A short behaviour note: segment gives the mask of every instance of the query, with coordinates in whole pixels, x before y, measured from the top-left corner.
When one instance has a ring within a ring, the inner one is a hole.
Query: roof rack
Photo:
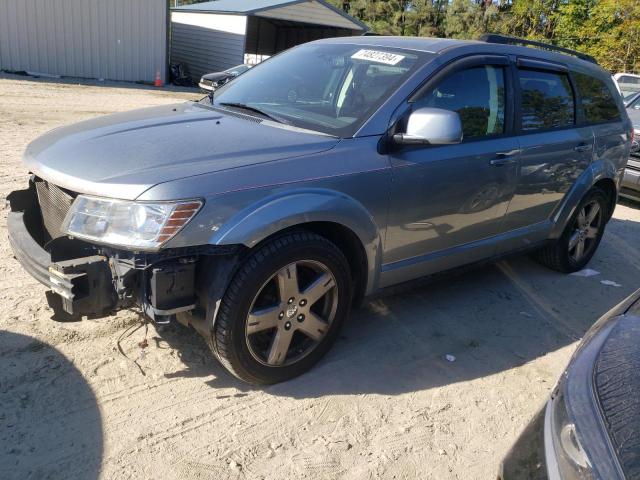
[[[597,64],[596,59],[590,55],[566,48],[557,46],[542,42],[495,34],[484,34],[478,40],[489,43],[515,45],[532,46],[548,50],[555,51],[575,56],[581,59],[592,63]]]

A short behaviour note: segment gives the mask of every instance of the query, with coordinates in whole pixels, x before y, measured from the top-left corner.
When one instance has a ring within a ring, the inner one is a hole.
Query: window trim
[[[522,127],[522,108],[515,108],[515,119],[514,130],[518,136],[531,135],[573,129],[581,127],[579,122],[577,96],[577,89],[573,82],[569,69],[563,70],[555,68],[547,68],[548,65],[555,67],[556,64],[526,59],[525,66],[519,66],[518,64],[521,58],[512,64],[512,74],[514,78],[515,95],[514,96],[514,105],[522,107],[522,90],[520,84],[519,72],[522,70],[533,71],[538,71],[544,73],[559,75],[566,75],[570,86],[573,99],[573,124],[560,127],[555,127],[532,130],[524,130]]]
[[[471,54],[471,55],[457,58],[444,65],[430,76],[408,95],[396,109],[393,115],[388,133],[393,134],[398,125],[412,110],[412,105],[418,97],[432,88],[447,77],[460,71],[481,66],[494,66],[503,67],[505,91],[505,109],[504,130],[501,134],[463,139],[462,144],[512,137],[516,135],[514,120],[515,115],[513,98],[514,88],[512,75],[510,69],[512,63],[508,55],[496,54]],[[433,146],[425,145],[412,148],[433,148]]]
[[[561,72],[565,73],[569,71],[568,67],[566,65],[558,64],[542,60],[535,59],[524,57],[519,57],[516,61],[516,65],[519,69],[540,70],[544,71]]]

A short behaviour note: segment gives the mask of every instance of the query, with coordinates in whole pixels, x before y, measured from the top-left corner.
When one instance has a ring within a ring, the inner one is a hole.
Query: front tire
[[[537,258],[541,263],[550,268],[565,273],[570,273],[578,271],[584,268],[596,252],[602,238],[607,220],[610,206],[609,198],[605,192],[595,186],[584,196],[559,239],[552,244],[537,252]]]
[[[331,347],[350,308],[352,292],[352,284],[348,262],[342,253],[333,243],[311,232],[301,231],[282,235],[269,241],[250,254],[240,267],[222,299],[209,345],[223,366],[239,379],[252,384],[273,384],[296,377],[313,367]]]

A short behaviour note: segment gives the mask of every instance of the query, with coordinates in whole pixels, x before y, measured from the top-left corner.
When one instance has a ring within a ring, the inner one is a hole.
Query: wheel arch
[[[356,280],[356,300],[373,292],[376,288],[381,261],[381,233],[370,213],[356,200],[340,192],[324,189],[305,189],[272,196],[248,207],[239,212],[226,222],[212,237],[210,243],[218,245],[229,244],[240,244],[252,249],[263,242],[283,233],[296,229],[306,229],[322,236],[333,242],[342,249],[349,262]]]
[[[615,181],[610,178],[602,178],[596,182],[595,181],[594,187],[600,188],[602,190],[606,193],[609,199],[609,209],[607,212],[607,221],[611,218],[615,209],[617,202],[618,196],[618,192]]]
[[[560,237],[565,227],[567,221],[570,219],[578,205],[584,196],[591,188],[596,187],[603,189],[609,195],[611,208],[608,214],[608,219],[612,215],[618,196],[617,179],[619,175],[614,166],[611,162],[601,160],[592,163],[580,176],[574,183],[572,187],[558,206],[551,217],[553,223],[550,238],[555,239]]]

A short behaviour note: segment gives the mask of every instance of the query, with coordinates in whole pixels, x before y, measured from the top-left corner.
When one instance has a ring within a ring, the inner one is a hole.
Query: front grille
[[[71,193],[64,190],[41,179],[36,179],[35,182],[43,223],[48,234],[53,239],[64,236],[61,227],[65,217],[73,202],[74,197]]]

